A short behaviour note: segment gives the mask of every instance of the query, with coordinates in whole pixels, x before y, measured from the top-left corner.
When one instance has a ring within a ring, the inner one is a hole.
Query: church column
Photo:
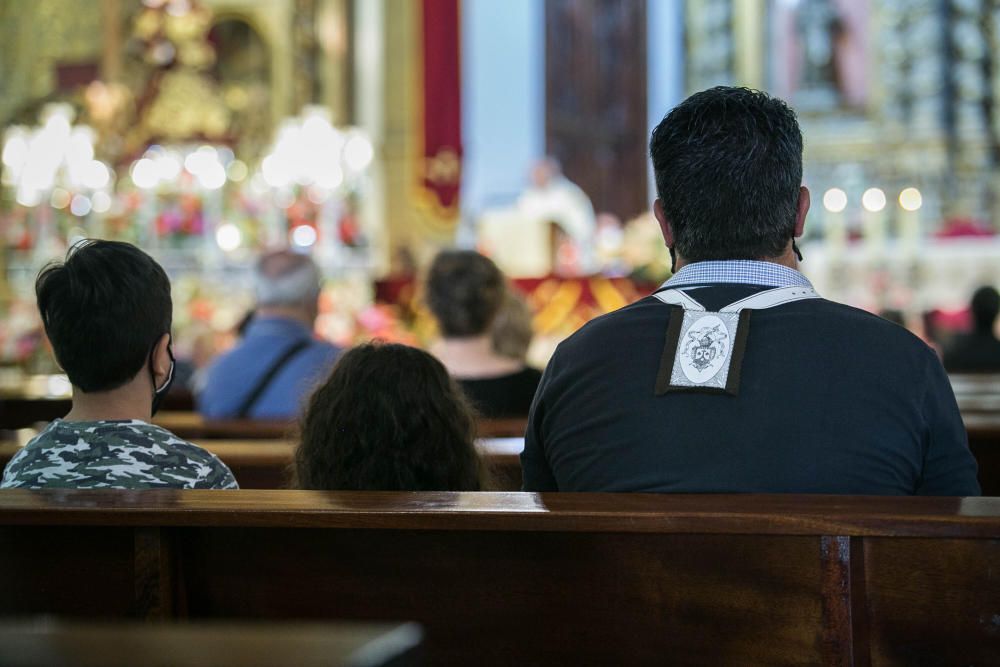
[[[101,79],[108,83],[116,81],[121,77],[123,46],[121,8],[121,0],[102,0],[101,9],[103,28],[103,39],[101,61]]]
[[[733,4],[733,20],[735,52],[735,71],[737,84],[757,88],[764,88],[766,84],[764,74],[765,55],[763,50],[766,43],[765,27],[766,25],[764,0],[742,0]]]
[[[334,124],[339,125],[353,124],[351,76],[352,59],[350,32],[351,6],[348,0],[321,0],[317,13],[317,34],[321,55],[319,70],[322,103],[333,111]]]

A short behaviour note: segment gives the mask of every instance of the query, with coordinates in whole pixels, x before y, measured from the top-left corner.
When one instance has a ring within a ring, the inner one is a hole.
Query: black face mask
[[[154,379],[154,388],[151,411],[151,415],[155,416],[163,400],[169,391],[174,379],[175,360],[172,351],[170,342],[168,342],[167,350],[170,361],[170,366],[167,379],[159,388],[155,388],[155,373],[153,370],[153,355],[155,351],[155,345],[150,354],[149,366],[151,375]]]

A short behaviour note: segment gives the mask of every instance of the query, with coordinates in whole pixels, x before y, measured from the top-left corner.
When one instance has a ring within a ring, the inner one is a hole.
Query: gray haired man
[[[320,275],[316,266],[309,257],[288,251],[278,251],[263,256],[258,262],[254,276],[257,308],[242,340],[233,349],[219,357],[210,367],[206,384],[197,399],[199,413],[208,418],[291,419],[299,414],[305,394],[328,372],[339,352],[338,348],[313,336],[313,329],[318,310]]]

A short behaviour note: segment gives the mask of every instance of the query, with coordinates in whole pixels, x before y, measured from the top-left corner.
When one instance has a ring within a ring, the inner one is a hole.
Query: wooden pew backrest
[[[0,614],[54,613],[88,617],[414,620],[425,626],[428,664],[826,664],[990,664],[1000,653],[1000,499],[481,493],[327,493],[292,491],[14,492],[0,494]]]

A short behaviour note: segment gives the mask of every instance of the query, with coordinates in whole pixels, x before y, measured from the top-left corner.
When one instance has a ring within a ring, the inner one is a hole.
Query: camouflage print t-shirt
[[[55,420],[11,459],[4,472],[0,488],[105,488],[128,489],[167,488],[236,489],[238,485],[229,468],[214,455],[197,446],[182,440],[163,428],[138,420],[74,421]]]

